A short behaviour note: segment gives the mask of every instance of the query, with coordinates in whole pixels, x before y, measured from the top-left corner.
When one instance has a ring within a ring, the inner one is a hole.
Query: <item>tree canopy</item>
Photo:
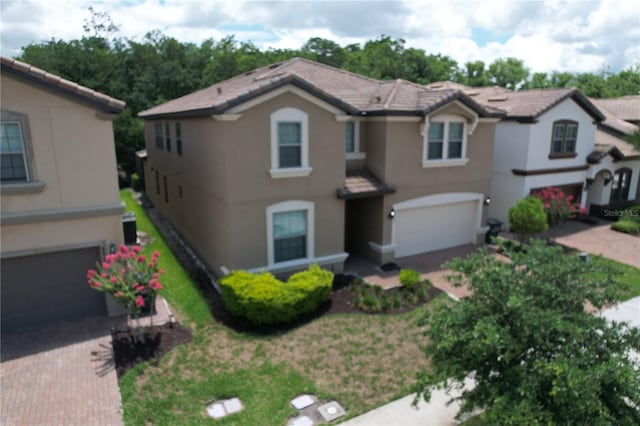
[[[640,330],[615,323],[608,323],[604,318],[585,312],[586,301],[598,308],[615,301],[620,287],[615,281],[613,271],[598,262],[585,263],[577,256],[565,254],[560,246],[548,246],[544,241],[536,240],[518,251],[506,250],[512,262],[498,259],[485,250],[445,265],[457,272],[453,281],[458,285],[464,283],[472,290],[473,294],[452,305],[443,304],[423,318],[427,343],[424,351],[431,361],[431,371],[421,373],[417,389],[427,400],[433,388],[458,388],[468,376],[475,380],[475,388],[462,392],[460,414],[482,409],[488,424],[512,425],[561,424],[635,425],[640,423],[640,361],[630,356],[630,350],[640,351]]]
[[[123,38],[108,14],[88,8],[90,16],[83,25],[85,35],[79,39],[67,41],[56,39],[24,46],[19,59],[86,86],[126,101],[126,111],[114,122],[119,166],[128,171],[134,171],[134,160],[131,153],[144,145],[142,127],[136,113],[165,101],[181,96],[258,67],[299,56],[378,79],[404,79],[421,84],[445,80],[451,80],[471,86],[499,85],[513,89],[525,88],[577,86],[588,96],[620,96],[640,93],[640,65],[617,73],[603,71],[598,74],[536,73],[532,76],[521,60],[514,58],[499,59],[490,64],[479,61],[467,63],[461,66],[448,56],[406,46],[405,40],[384,35],[364,43],[341,46],[334,41],[318,37],[311,38],[298,49],[260,49],[250,42],[239,42],[232,35],[218,40],[208,39],[198,44],[181,42],[158,31],[151,31],[141,40]]]

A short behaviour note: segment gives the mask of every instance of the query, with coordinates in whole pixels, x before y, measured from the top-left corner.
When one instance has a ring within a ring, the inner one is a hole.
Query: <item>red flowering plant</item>
[[[565,221],[571,217],[575,217],[578,213],[583,214],[585,210],[579,203],[574,201],[574,195],[565,195],[563,191],[557,187],[548,187],[534,193],[532,194],[543,202],[544,208],[546,213],[549,226],[553,227]]]
[[[149,259],[142,254],[139,246],[133,246],[130,250],[127,246],[121,245],[117,253],[107,255],[102,263],[97,262],[97,268],[88,270],[87,275],[88,283],[93,289],[111,294],[132,316],[138,316],[146,305],[154,306],[157,292],[163,288],[158,277],[165,272],[158,269],[158,260],[159,254],[156,250]]]

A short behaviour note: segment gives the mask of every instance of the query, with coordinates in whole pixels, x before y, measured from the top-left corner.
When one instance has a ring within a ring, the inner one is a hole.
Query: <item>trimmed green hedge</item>
[[[324,270],[316,265],[312,265],[309,269],[292,275],[286,283],[279,280],[270,273],[253,274],[245,271],[235,271],[220,281],[223,299],[226,307],[233,315],[243,317],[255,324],[272,324],[292,321],[301,315],[316,310],[321,304],[329,299],[332,287],[333,275],[330,271]]]
[[[627,233],[632,234],[640,234],[640,205],[635,205],[637,206],[632,206],[624,210],[623,215],[619,217],[618,221],[614,222],[611,226],[611,228],[619,232]]]

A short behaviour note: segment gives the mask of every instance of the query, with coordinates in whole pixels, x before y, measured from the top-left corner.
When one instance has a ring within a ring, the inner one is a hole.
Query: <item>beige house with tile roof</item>
[[[340,272],[348,255],[363,255],[382,263],[406,256],[471,243],[484,237],[496,122],[505,114],[497,110],[483,106],[457,89],[432,90],[403,80],[379,81],[303,59],[297,58],[258,69],[139,113],[144,118],[147,159],[145,168],[146,194],[215,274],[225,269],[269,270],[280,273],[298,269],[315,262]]]
[[[1,273],[1,320],[3,333],[65,320],[77,320],[85,317],[119,312],[116,305],[106,301],[104,295],[89,288],[85,277],[87,269],[93,267],[112,243],[118,246],[122,241],[121,203],[118,190],[112,121],[124,106],[123,102],[13,59],[1,57],[1,112],[2,138],[0,243]]]
[[[614,98],[605,98],[596,100],[598,106],[608,111],[617,118],[636,125],[640,125],[640,98],[639,94],[634,96],[626,96]]]

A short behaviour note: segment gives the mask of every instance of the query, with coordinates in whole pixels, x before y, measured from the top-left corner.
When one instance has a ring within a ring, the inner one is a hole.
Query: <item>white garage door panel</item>
[[[402,257],[456,246],[471,243],[475,233],[475,225],[477,221],[477,200],[458,203],[398,210],[396,218],[396,257]]]

